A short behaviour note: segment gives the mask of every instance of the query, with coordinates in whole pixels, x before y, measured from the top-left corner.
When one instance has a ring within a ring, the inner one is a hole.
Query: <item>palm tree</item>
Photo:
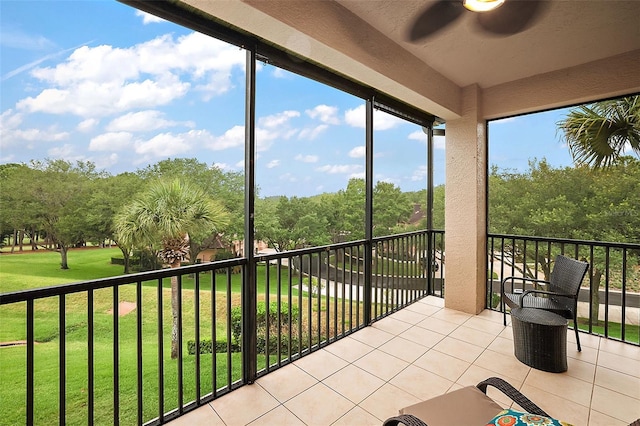
[[[570,111],[566,117],[557,123],[559,131],[563,133],[574,159],[577,163],[588,164],[596,168],[613,165],[629,148],[640,157],[640,96],[636,95],[584,105]]]
[[[148,247],[160,244],[162,248],[158,254],[164,263],[173,268],[180,267],[181,262],[189,258],[189,234],[218,231],[228,223],[228,215],[223,208],[212,200],[199,188],[177,180],[169,182],[157,181],[131,203],[125,206],[115,219],[115,228],[118,242],[125,247]],[[171,358],[176,359],[179,349],[177,344],[178,326],[178,278],[174,276],[171,281],[172,330],[171,347]]]

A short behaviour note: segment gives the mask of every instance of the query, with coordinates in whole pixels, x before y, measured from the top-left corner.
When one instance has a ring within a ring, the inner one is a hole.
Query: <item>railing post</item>
[[[26,326],[27,330],[26,355],[26,425],[33,424],[34,420],[34,341],[34,300],[31,299],[26,301]]]
[[[254,234],[255,184],[255,123],[256,107],[255,102],[256,80],[256,47],[249,47],[246,52],[246,78],[245,129],[245,193],[244,214],[245,218],[244,241],[244,255],[247,260],[247,264],[243,276],[242,306],[243,320],[243,327],[242,331],[243,341],[242,353],[243,359],[243,378],[246,383],[254,383],[257,373],[257,353],[256,306],[257,302],[256,275],[256,267],[253,250]]]

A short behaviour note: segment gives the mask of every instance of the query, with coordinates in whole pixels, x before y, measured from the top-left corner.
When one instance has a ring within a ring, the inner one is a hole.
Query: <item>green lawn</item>
[[[626,324],[625,329],[625,341],[637,344],[640,344],[640,325],[636,325]],[[621,323],[609,322],[608,329],[608,336],[617,339],[622,339],[621,327]],[[604,336],[605,334],[604,323],[601,322],[600,324],[592,326],[592,333]],[[588,319],[578,318],[578,326],[580,330],[588,332]]]
[[[110,261],[111,257],[122,256],[118,248],[89,248],[83,249],[71,250],[68,255],[69,270],[60,270],[60,254],[56,252],[40,250],[36,252],[26,252],[18,254],[0,254],[0,293],[8,292],[32,288],[44,287],[80,281],[121,275],[123,271],[123,265],[112,265]]]
[[[122,274],[122,265],[110,265],[110,258],[119,254],[119,249],[86,249],[70,251],[69,257],[70,270],[59,270],[59,254],[50,252],[40,252],[0,256],[0,292],[47,286]],[[35,301],[34,333],[35,337],[35,424],[49,424],[57,422],[58,411],[59,327],[59,298],[48,298]],[[87,336],[88,330],[87,293],[79,293],[65,296],[66,389],[67,395],[66,424],[87,424]],[[94,291],[95,424],[113,424],[113,347],[114,319],[109,311],[113,306],[114,294],[112,288]],[[142,312],[144,420],[148,421],[158,415],[158,333],[157,290],[155,281],[142,285],[142,304],[137,308]],[[215,291],[212,291],[212,275],[201,274],[200,309],[200,339],[226,340],[227,301],[233,306],[240,304],[241,274],[231,274],[231,299],[227,300],[227,274],[215,274]],[[26,346],[0,347],[0,425],[25,424],[25,404]],[[136,328],[136,310],[118,319],[120,402],[120,421],[124,424],[136,424],[137,361]],[[195,356],[187,354],[186,341],[195,337],[194,279],[185,277],[183,281],[184,401],[188,402],[196,398]],[[170,303],[170,282],[167,278],[163,283],[163,352],[164,356],[165,412],[177,407],[177,361],[170,359],[171,312]],[[232,354],[229,377],[226,354],[220,355],[213,362],[211,354],[202,354],[201,359],[201,395],[241,378],[242,370],[240,354]],[[0,306],[0,341],[24,340],[26,336],[25,303]],[[136,301],[136,285],[125,285],[118,288],[118,301]],[[259,299],[266,297],[266,267],[259,264],[257,274]],[[269,294],[277,295],[277,268],[271,266]],[[288,269],[281,270],[282,294],[288,294]],[[265,366],[266,358],[259,355],[259,369]],[[216,369],[216,384],[212,384],[214,364]],[[304,296],[303,307],[309,300]]]

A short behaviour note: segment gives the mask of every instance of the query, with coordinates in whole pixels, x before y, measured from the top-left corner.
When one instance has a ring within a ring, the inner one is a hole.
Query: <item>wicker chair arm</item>
[[[527,295],[532,293],[541,294],[545,294],[555,296],[565,297],[570,298],[577,299],[577,295],[568,294],[564,293],[553,292],[540,290],[528,290],[524,292],[523,292],[521,297],[520,300],[520,308],[524,308],[524,299]]]
[[[504,294],[504,289],[506,282],[510,280],[512,283],[512,289],[513,287],[513,282],[516,280],[539,283],[544,284],[550,284],[550,282],[546,280],[530,278],[522,277],[511,276],[503,279],[501,283],[501,293]]]
[[[408,426],[429,426],[418,418],[410,414],[403,414],[398,416],[392,417],[386,420],[383,424],[383,426],[397,426],[401,424]]]
[[[515,402],[526,411],[533,414],[550,417],[547,413],[521,393],[510,384],[502,379],[497,377],[491,377],[479,383],[476,387],[484,393],[486,394],[488,384],[499,390]]]

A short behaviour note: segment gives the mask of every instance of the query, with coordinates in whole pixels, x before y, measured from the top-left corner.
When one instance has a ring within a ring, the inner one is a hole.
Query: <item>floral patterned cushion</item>
[[[509,409],[505,409],[488,422],[487,426],[573,426],[568,423],[548,417],[527,413],[520,412]]]

